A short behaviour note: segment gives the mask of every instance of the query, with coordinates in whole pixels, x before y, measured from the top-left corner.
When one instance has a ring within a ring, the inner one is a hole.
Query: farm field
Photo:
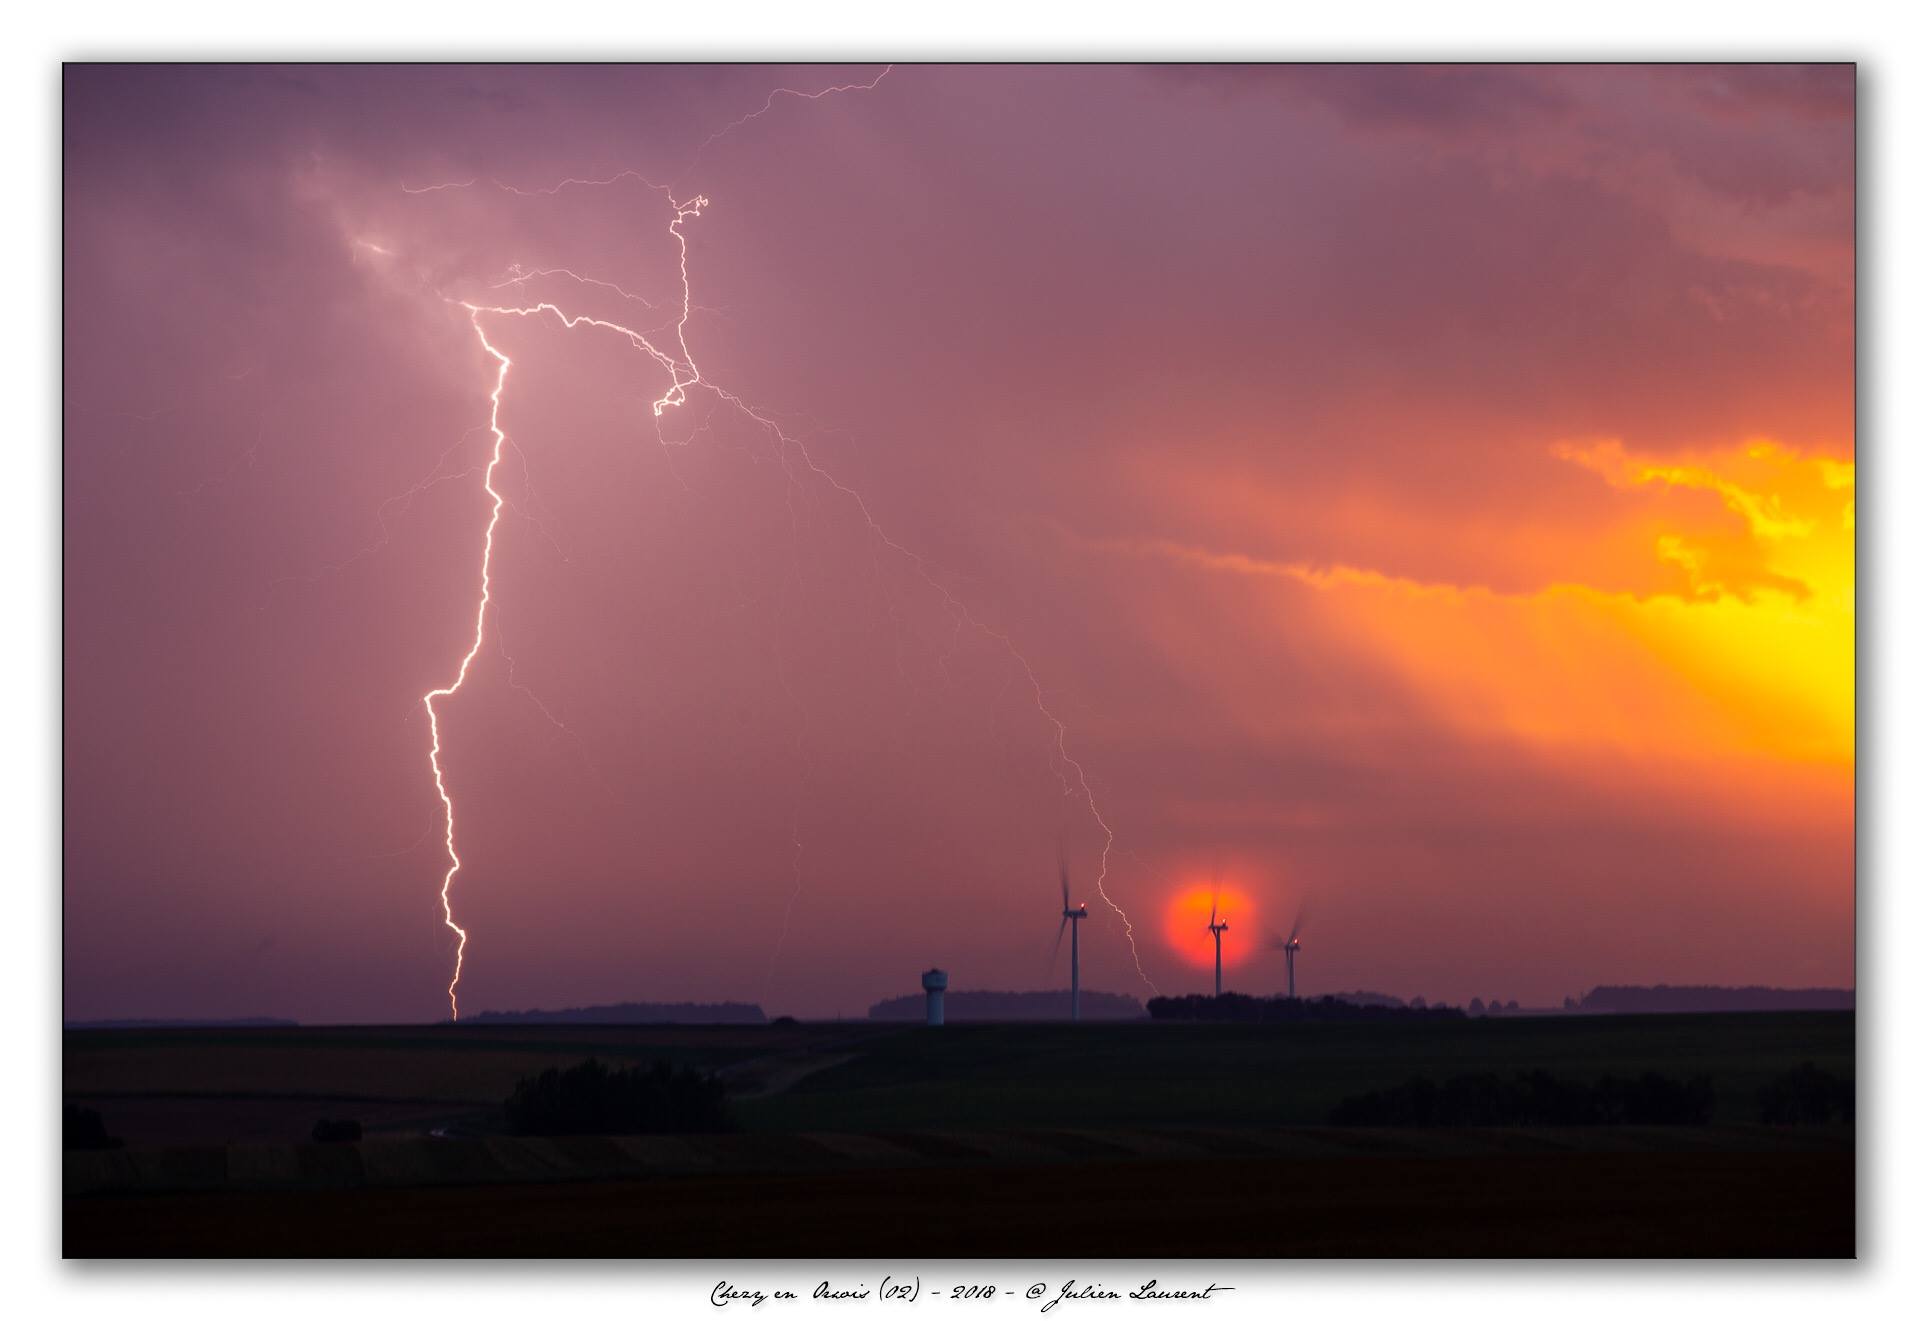
[[[959,1165],[921,1169],[712,1175],[701,1178],[78,1198],[67,1203],[65,1251],[73,1256],[431,1256],[798,1257],[925,1260],[929,1254],[984,1258],[1185,1258],[1325,1256],[1605,1257],[1847,1257],[1853,1254],[1853,1170],[1850,1152],[1743,1154],[1677,1153],[1511,1155],[1494,1159],[1403,1158],[1128,1163],[1092,1161],[1074,1167]],[[929,1238],[926,1208],[939,1207],[939,1235]]]
[[[1853,1073],[1853,1016],[1847,1012],[1268,1024],[1120,1023],[917,1026],[841,1023],[740,1027],[407,1027],[69,1032],[65,1048],[66,1099],[98,1110],[123,1150],[66,1154],[69,1255],[503,1251],[466,1213],[460,1239],[420,1209],[438,1202],[485,1210],[489,1224],[524,1226],[520,1252],[665,1253],[701,1234],[744,1235],[711,1250],[740,1256],[825,1251],[809,1205],[846,1202],[839,1223],[890,1243],[918,1198],[939,1197],[979,1212],[972,1252],[1008,1256],[1024,1219],[1051,1226],[1067,1242],[1105,1220],[1111,1199],[1156,1207],[1114,1221],[1139,1228],[1100,1255],[1123,1255],[1302,1254],[1711,1255],[1733,1252],[1850,1255],[1855,1152],[1851,1126],[1772,1128],[1757,1122],[1764,1083],[1805,1060],[1846,1078]],[[1327,1112],[1342,1098],[1414,1078],[1537,1069],[1580,1081],[1650,1072],[1712,1078],[1717,1111],[1707,1127],[1376,1130],[1327,1127]],[[736,1130],[722,1134],[546,1139],[507,1136],[500,1104],[519,1077],[593,1057],[620,1064],[671,1060],[725,1076]],[[325,1147],[306,1140],[318,1117],[359,1119],[362,1143]],[[1206,1188],[1231,1187],[1231,1213],[1291,1226],[1284,1231],[1220,1227]],[[743,1219],[726,1211],[744,1199],[761,1210]],[[392,1233],[376,1247],[364,1238],[385,1223]],[[1470,1206],[1474,1224],[1446,1226]]]

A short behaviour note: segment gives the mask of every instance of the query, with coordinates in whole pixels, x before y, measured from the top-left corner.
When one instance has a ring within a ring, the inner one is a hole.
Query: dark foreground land
[[[1145,1023],[924,1028],[858,1023],[773,1027],[244,1029],[69,1033],[65,1059],[67,1100],[98,1110],[125,1149],[66,1155],[65,1250],[69,1256],[913,1256],[1168,1258],[1184,1256],[1852,1256],[1854,1239],[1854,1145],[1850,1125],[1775,1127],[1759,1123],[1759,1089],[1802,1060],[1851,1078],[1854,1022],[1850,1012],[1260,1025]],[[1344,1097],[1425,1077],[1527,1069],[1578,1080],[1652,1072],[1712,1078],[1718,1105],[1710,1125],[1406,1130],[1328,1127],[1326,1114]],[[518,1077],[591,1056],[618,1063],[664,1060],[723,1071],[739,1132],[542,1139],[505,1134],[499,1104]],[[360,1119],[365,1140],[336,1146],[304,1140],[318,1117]]]

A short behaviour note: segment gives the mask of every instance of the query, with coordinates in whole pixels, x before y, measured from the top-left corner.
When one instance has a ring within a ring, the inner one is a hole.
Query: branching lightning
[[[491,457],[485,469],[485,488],[491,503],[480,564],[480,590],[471,642],[451,683],[424,695],[431,733],[430,765],[444,811],[447,866],[441,889],[444,924],[457,936],[455,967],[447,991],[454,1019],[458,1019],[458,992],[469,933],[453,919],[452,886],[463,864],[455,845],[454,805],[443,775],[437,702],[460,691],[485,640],[495,535],[505,501],[492,482],[508,442],[499,418],[511,359],[487,338],[484,322],[489,317],[552,318],[563,330],[594,329],[622,338],[667,374],[667,389],[650,404],[657,429],[668,410],[682,407],[693,390],[707,391],[764,430],[790,480],[797,482],[794,462],[856,507],[875,543],[902,557],[940,598],[956,630],[971,629],[1001,646],[1026,678],[1037,710],[1053,731],[1051,758],[1064,795],[1083,797],[1103,836],[1096,890],[1122,922],[1138,975],[1155,993],[1158,989],[1143,971],[1132,921],[1105,888],[1116,836],[1101,810],[1085,768],[1069,751],[1066,725],[1055,713],[1031,663],[1006,634],[982,621],[938,578],[924,557],[893,538],[876,519],[863,496],[818,463],[803,440],[789,434],[770,414],[704,376],[687,343],[687,324],[694,310],[685,222],[698,217],[710,203],[703,194],[682,203],[668,188],[629,170],[604,179],[566,179],[548,188],[522,189],[488,181],[519,196],[550,196],[569,186],[601,187],[631,180],[664,197],[673,215],[666,229],[678,246],[679,292],[677,316],[668,326],[643,329],[567,309],[549,300],[493,303],[448,299],[464,311],[484,351],[499,364],[490,398]],[[608,289],[655,312],[653,303],[613,284],[559,268],[536,270],[515,266],[491,291],[523,286],[536,278],[557,277]],[[838,92],[872,89],[892,70],[890,65],[869,83],[848,84],[812,93],[776,88],[761,108],[721,128],[700,149],[768,111],[782,94],[812,100]],[[478,180],[405,189],[415,194],[473,186]],[[802,846],[795,820],[793,839],[796,869]]]
[[[703,152],[712,143],[770,111],[779,97],[785,96],[806,100],[818,100],[832,95],[854,91],[871,91],[892,71],[894,65],[888,64],[870,82],[841,84],[810,93],[786,87],[777,88],[770,92],[760,108],[736,119],[713,133],[700,145],[699,152]]]

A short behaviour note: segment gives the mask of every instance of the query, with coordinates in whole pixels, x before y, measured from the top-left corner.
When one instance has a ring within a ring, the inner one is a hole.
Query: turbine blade
[[[1069,867],[1063,838],[1059,843],[1058,856],[1060,885],[1062,896],[1062,909],[1070,908]]]
[[[1063,914],[1049,960],[1049,971],[1056,966],[1059,951],[1069,920]]]

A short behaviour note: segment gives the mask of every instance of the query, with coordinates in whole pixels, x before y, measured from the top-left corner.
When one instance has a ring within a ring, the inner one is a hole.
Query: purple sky
[[[1550,1002],[1606,981],[1851,985],[1853,949],[1853,79],[1850,67],[935,67],[480,67],[71,67],[65,73],[65,984],[67,1017],[254,1014],[378,1022],[443,1016],[454,954],[423,693],[452,681],[474,632],[495,368],[475,329],[510,359],[487,638],[462,689],[439,705],[447,786],[457,805],[463,1011],[640,999],[755,999],[773,1013],[860,1013],[937,962],[961,989],[1053,986],[1057,838],[1071,847],[1089,986],[1143,995],[1211,984],[1184,914],[1217,872],[1240,904],[1232,984],[1262,993],[1284,984],[1283,960],[1256,947],[1308,903],[1301,987]],[[676,358],[681,276],[668,196],[709,203],[684,223],[694,387],[655,422],[669,372],[615,332],[461,308],[555,305],[638,329]]]

